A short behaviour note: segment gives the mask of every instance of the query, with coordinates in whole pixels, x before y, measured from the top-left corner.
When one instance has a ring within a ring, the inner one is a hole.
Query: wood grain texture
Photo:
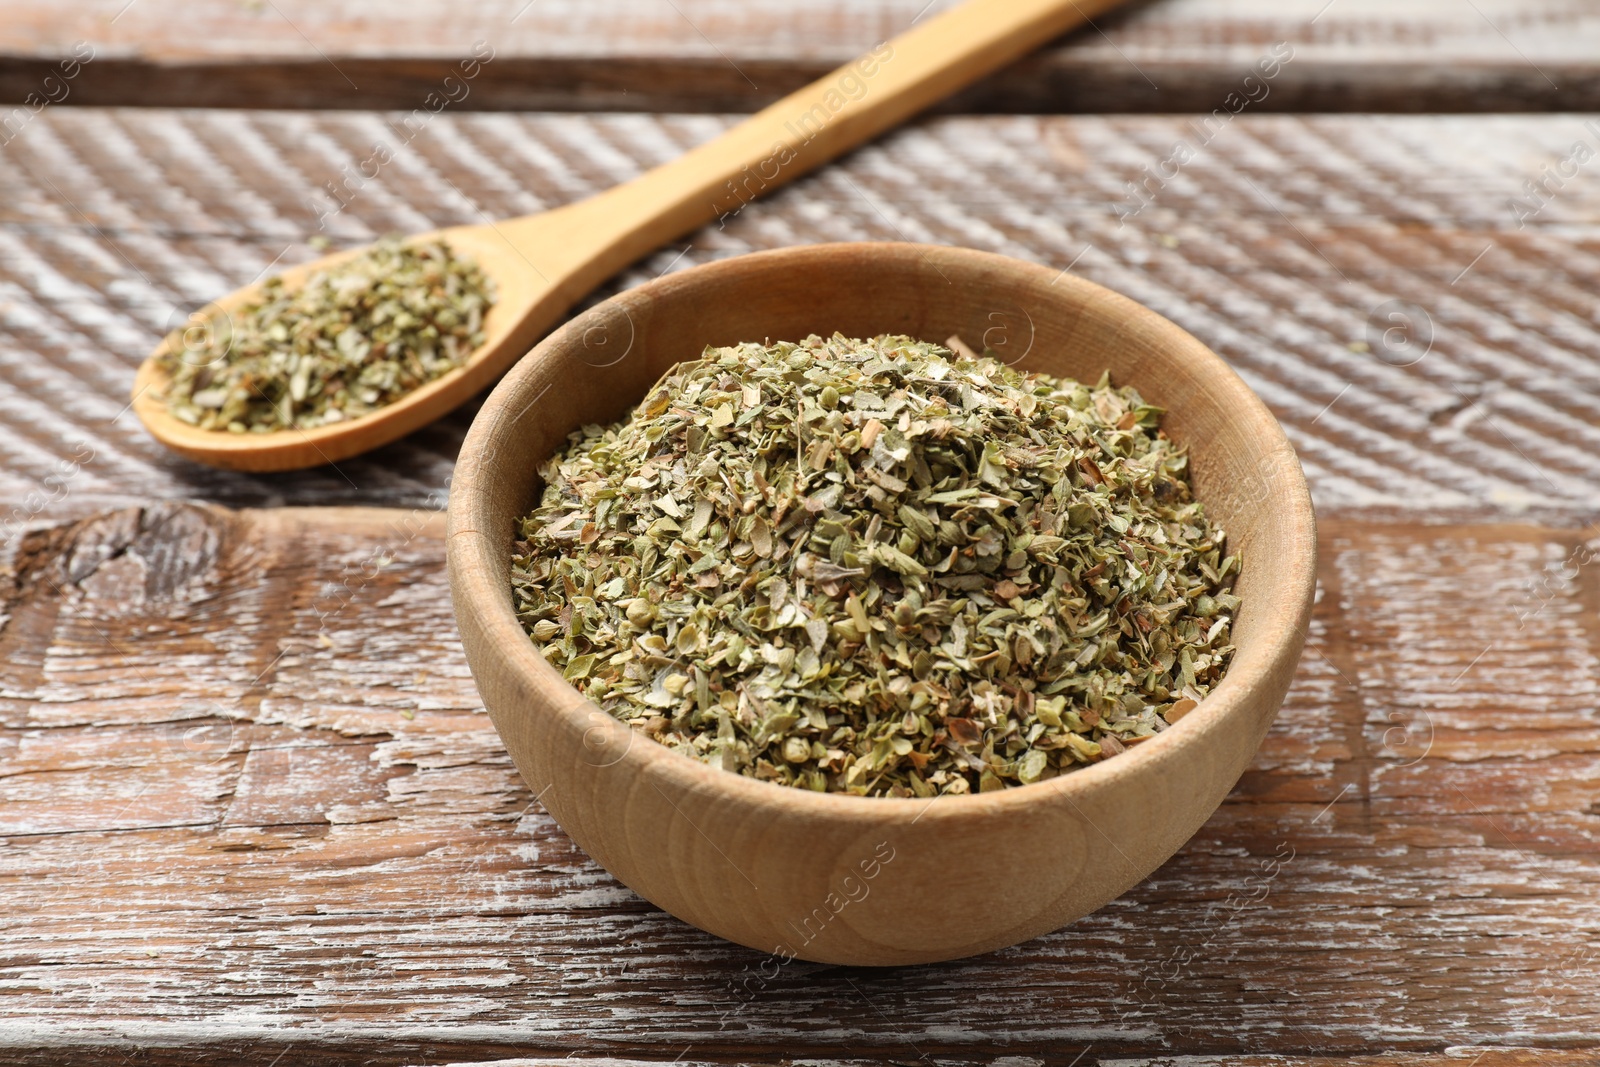
[[[1590,163],[1524,220],[1511,203],[1582,140],[1600,144],[1584,117],[1303,118],[1243,114],[1204,144],[1188,121],[1174,118],[942,118],[901,131],[623,273],[607,291],[690,265],[760,248],[827,240],[880,239],[959,244],[1065,268],[1133,297],[1188,329],[1237,368],[1288,429],[1323,514],[1456,519],[1525,519],[1570,526],[1600,519],[1600,187]],[[310,258],[320,216],[336,244],[533,212],[570,202],[638,174],[727,127],[713,117],[442,115],[405,142],[388,115],[49,109],[0,150],[0,482],[7,535],[47,507],[90,509],[153,498],[188,498],[238,505],[343,503],[415,507],[443,491],[472,406],[364,459],[291,478],[214,473],[166,455],[125,408],[134,369],[156,338],[203,304],[273,267]],[[1410,306],[1412,349],[1383,350],[1393,300]],[[1198,152],[1170,181],[1156,173],[1181,137]],[[381,141],[395,158],[368,181],[356,172]],[[1128,188],[1137,179],[1153,202],[1119,222],[1138,203]],[[343,211],[323,186],[342,182]]]
[[[599,871],[563,836],[517,777],[477,701],[450,618],[439,516],[401,510],[232,510],[155,503],[47,525],[24,539],[4,575],[0,670],[0,911],[0,1058],[17,1063],[84,1062],[86,1048],[144,1063],[461,1063],[504,1058],[707,1062],[903,1062],[1049,1064],[1157,1064],[1323,1067],[1357,1054],[1366,1067],[1590,1064],[1600,1043],[1599,807],[1600,569],[1562,570],[1582,535],[1529,525],[1427,526],[1331,521],[1322,529],[1322,592],[1296,683],[1259,756],[1229,800],[1176,857],[1124,897],[1059,933],[959,964],[875,972],[795,964],[781,969],[653,910]]]
[[[420,108],[479,39],[494,44],[496,57],[460,104],[473,109],[754,110],[908,27],[925,8],[924,0],[674,0],[496,0],[464,6],[441,0],[403,0],[375,9],[359,0],[274,0],[273,4],[213,0],[76,0],[11,0],[0,34],[0,98],[16,103],[39,88],[77,41],[93,45],[96,59],[69,87],[71,102],[100,105],[387,108]],[[1204,111],[1218,105],[1270,44],[1290,41],[1297,57],[1261,105],[1267,110],[1455,111],[1592,109],[1600,105],[1600,14],[1581,0],[1411,0],[1403,5],[1374,0],[1147,0],[1083,33],[993,79],[953,104],[956,109],[1038,112]],[[951,7],[955,0],[932,0],[930,11]]]

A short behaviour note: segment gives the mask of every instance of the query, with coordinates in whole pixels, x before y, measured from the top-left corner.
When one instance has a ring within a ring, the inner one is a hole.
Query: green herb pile
[[[261,301],[243,307],[235,316],[213,316],[204,331],[177,332],[170,338],[160,364],[171,380],[166,389],[167,408],[174,417],[202,429],[241,433],[314,428],[357,418],[391,403],[463,364],[484,339],[482,321],[494,298],[492,283],[473,262],[456,257],[442,241],[411,245],[390,239],[289,291],[278,276],[266,280]]]
[[[1223,558],[1223,536],[1191,497],[1185,451],[1158,430],[1160,413],[1131,390],[1020,373],[990,358],[964,359],[937,345],[896,337],[715,348],[669,372],[622,424],[584,427],[544,468],[541,505],[522,521],[512,569],[516,612],[549,661],[600,707],[666,745],[732,772],[813,790],[900,797],[987,791],[1041,780],[1119,754],[1186,715],[1219,679],[1229,659],[1237,558]]]

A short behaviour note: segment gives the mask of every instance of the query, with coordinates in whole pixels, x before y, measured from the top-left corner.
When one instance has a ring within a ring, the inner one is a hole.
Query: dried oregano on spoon
[[[265,282],[261,299],[240,309],[236,316],[212,316],[206,329],[174,333],[159,362],[169,377],[165,400],[171,415],[201,429],[241,433],[313,428],[356,418],[387,405],[461,365],[484,340],[482,319],[494,300],[493,284],[473,262],[455,256],[443,241],[409,244],[388,238],[350,260],[312,276],[291,292],[276,275]]]
[[[543,469],[543,501],[522,523],[512,571],[516,612],[549,661],[595,703],[664,744],[733,772],[803,788],[882,796],[958,794],[1038,781],[1120,753],[1186,714],[1219,679],[1232,652],[1228,631],[1239,600],[1228,591],[1238,564],[1189,492],[1186,452],[1158,431],[1159,414],[1133,391],[1017,372],[992,359],[960,359],[944,348],[902,337],[708,348],[701,360],[673,368],[623,424],[585,427]]]

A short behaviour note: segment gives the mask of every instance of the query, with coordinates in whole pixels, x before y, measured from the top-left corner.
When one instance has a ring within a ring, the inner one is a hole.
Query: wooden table
[[[602,189],[713,135],[742,111],[912,21],[923,0],[540,0],[482,4],[200,0],[8,1],[0,18],[0,97],[17,102],[55,76],[77,40],[93,46],[63,101],[8,126],[0,152],[0,458],[0,1061],[8,1063],[790,1063],[1485,1066],[1600,1064],[1600,528],[1600,157],[1599,126],[1571,109],[1600,110],[1600,7],[1580,0],[1148,0],[1001,76],[946,110],[638,265],[611,288],[755,248],[846,238],[964,243],[1075,270],[1157,308],[1222,353],[1274,409],[1300,452],[1321,515],[1321,600],[1296,684],[1260,755],[1223,808],[1175,859],[1126,896],[1067,929],[1001,953],[943,966],[872,972],[793,963],[766,981],[759,956],[683,926],[616,884],[568,841],[517,777],[479,706],[448,607],[439,511],[470,410],[338,469],[256,477],[194,468],[154,446],[125,408],[134,366],[164,329],[270,266],[310,257],[325,193],[385,142],[395,158],[324,222],[334,243],[541,209]],[[1169,180],[1146,178],[1279,40],[1295,49],[1267,95],[1224,124]],[[497,48],[468,96],[408,137],[396,126],[482,38]]]

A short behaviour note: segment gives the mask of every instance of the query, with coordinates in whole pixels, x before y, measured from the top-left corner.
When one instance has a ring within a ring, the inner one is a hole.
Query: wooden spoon
[[[967,0],[762,111],[715,139],[640,177],[584,201],[516,220],[442,229],[418,238],[444,238],[457,253],[474,258],[497,285],[497,302],[485,320],[485,343],[459,368],[369,415],[316,429],[237,434],[197,429],[168,415],[163,393],[168,378],[155,363],[167,341],[139,368],[132,407],[154,437],[176,452],[212,466],[251,471],[289,470],[329,463],[384,445],[443,415],[495,380],[584,295],[634,261],[711,220],[735,213],[747,203],[895,126],[925,108],[1120,2],[1115,0]],[[363,250],[354,248],[283,271],[288,287]],[[229,315],[259,297],[259,283],[217,300],[214,308]]]

